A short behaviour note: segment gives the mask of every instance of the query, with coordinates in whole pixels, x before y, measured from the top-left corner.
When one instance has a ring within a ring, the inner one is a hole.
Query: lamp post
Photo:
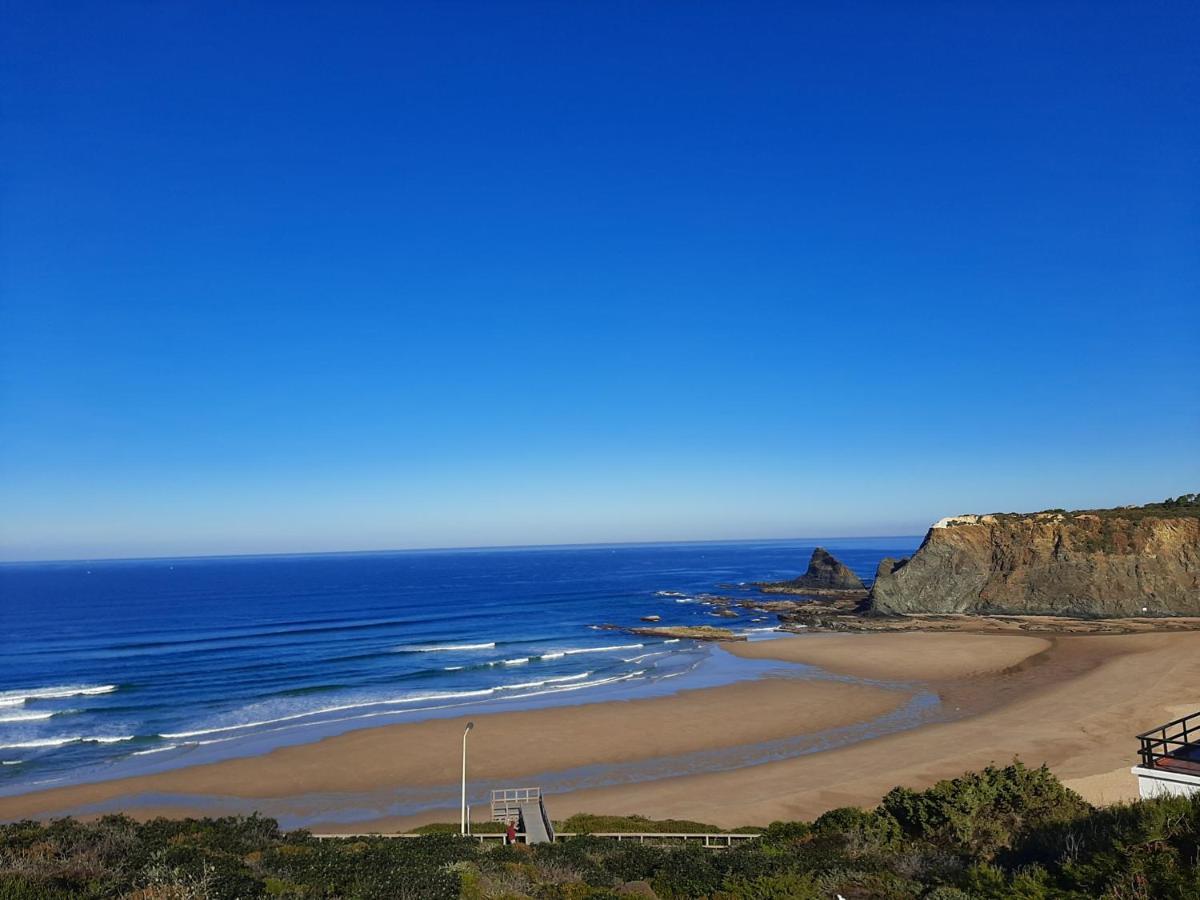
[[[466,818],[466,777],[467,755],[467,734],[473,729],[474,725],[473,721],[467,723],[463,733],[462,758],[462,785],[461,800],[460,833],[465,836],[467,823]]]

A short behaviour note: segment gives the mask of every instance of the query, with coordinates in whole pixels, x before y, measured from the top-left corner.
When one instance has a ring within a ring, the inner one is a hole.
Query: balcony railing
[[[1157,727],[1137,736],[1140,742],[1140,765],[1145,768],[1174,770],[1191,774],[1200,774],[1200,711]]]

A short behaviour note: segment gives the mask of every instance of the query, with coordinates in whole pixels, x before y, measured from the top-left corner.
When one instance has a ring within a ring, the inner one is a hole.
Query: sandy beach
[[[1088,801],[1099,804],[1134,799],[1138,788],[1128,769],[1136,760],[1136,733],[1200,708],[1200,632],[1171,634],[1061,636],[1044,638],[1049,646],[1019,660],[1001,653],[994,641],[1031,640],[1023,637],[951,634],[902,634],[814,636],[753,645],[734,651],[804,661],[824,660],[845,672],[890,663],[897,672],[928,672],[944,665],[945,679],[929,681],[949,707],[962,711],[963,718],[873,740],[830,753],[772,763],[730,773],[717,773],[629,788],[587,792],[558,800],[561,806],[613,814],[648,807],[656,816],[687,816],[729,827],[739,824],[811,818],[828,809],[847,805],[870,806],[895,785],[922,789],[940,779],[1018,757],[1031,766],[1044,763]],[[946,652],[969,647],[973,654],[991,654],[999,669],[962,679],[951,674],[963,666],[976,671],[971,655]],[[944,664],[928,657],[942,654],[957,661]]]
[[[894,785],[918,786],[1018,755],[1031,766],[1044,763],[1095,803],[1133,797],[1136,787],[1128,772],[1136,750],[1134,733],[1200,706],[1200,633],[1058,636],[899,633],[855,635],[815,635],[728,646],[738,656],[818,666],[832,673],[896,683],[890,689],[861,683],[775,677],[650,699],[478,715],[472,739],[472,779],[535,783],[538,776],[583,766],[633,762],[716,748],[738,747],[863,722],[896,710],[918,690],[935,691],[952,719],[834,749],[728,771],[704,773],[555,794],[548,804],[557,819],[581,811],[698,819],[724,827],[810,817],[840,805],[871,805]],[[465,719],[453,718],[362,730],[258,756],[133,778],[0,798],[0,820],[123,808],[136,816],[211,814],[215,807],[188,799],[276,800],[292,797],[319,811],[322,797],[456,782],[457,745]],[[394,830],[456,817],[457,809],[439,808],[416,815],[351,822],[314,821],[313,829],[325,831]]]
[[[868,679],[942,682],[1000,672],[1048,650],[1054,645],[1044,637],[967,635],[952,633],[926,633],[898,632],[893,634],[817,634],[731,646],[730,651],[741,658],[777,660],[812,665],[831,671]]]
[[[477,715],[471,741],[471,778],[523,780],[532,774],[745,745],[866,721],[901,706],[912,693],[840,682],[768,678],[655,698]],[[264,755],[175,770],[159,774],[83,785],[0,799],[0,818],[11,819],[145,794],[178,794],[268,798],[317,793],[362,792],[405,786],[456,784],[459,777],[458,748],[466,716],[359,730],[309,744],[282,748]]]

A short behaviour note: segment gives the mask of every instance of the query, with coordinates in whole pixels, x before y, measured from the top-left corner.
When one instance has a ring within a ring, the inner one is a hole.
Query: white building
[[[1134,766],[1131,771],[1138,779],[1140,797],[1145,798],[1163,796],[1200,794],[1200,711],[1154,729],[1138,736],[1141,744],[1139,764]]]

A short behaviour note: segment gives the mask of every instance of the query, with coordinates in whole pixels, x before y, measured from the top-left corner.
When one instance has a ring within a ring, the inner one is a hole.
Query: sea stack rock
[[[839,561],[823,547],[817,547],[813,552],[805,574],[785,583],[790,588],[798,590],[805,589],[827,591],[862,591],[866,589],[860,578],[848,567]]]
[[[1058,510],[1039,513],[958,516],[944,519],[930,529],[918,551],[908,560],[882,562],[868,600],[870,611],[881,614],[946,614],[957,613],[1055,615],[1093,618],[1200,614],[1200,507],[1170,501],[1141,507],[1069,512]]]
[[[890,557],[886,557],[880,561],[877,567],[874,583],[879,583],[880,579],[885,579],[889,577],[898,569],[908,562],[908,557],[900,559]]]

